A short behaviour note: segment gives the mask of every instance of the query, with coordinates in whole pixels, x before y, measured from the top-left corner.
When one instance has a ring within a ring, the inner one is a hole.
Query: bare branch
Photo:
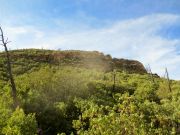
[[[8,41],[8,37],[5,42],[6,44]]]
[[[154,77],[150,66],[148,63],[148,67],[149,73],[151,77],[153,83],[155,83]]]
[[[171,86],[171,80],[169,78],[169,74],[167,68],[165,68],[165,71],[168,83],[168,87],[170,92],[172,91]]]
[[[0,26],[1,38],[3,39],[1,39],[4,44],[4,37],[2,28]]]
[[[8,42],[4,42],[7,44],[11,42],[12,41],[6,41]]]
[[[0,28],[1,36],[0,36],[2,44],[0,45],[4,46],[5,54],[6,52],[7,67],[8,75],[10,80],[12,92],[12,95],[14,103],[14,104],[15,109],[18,105],[17,98],[17,93],[16,86],[14,80],[13,74],[12,73],[11,60],[8,48],[7,49],[7,44],[11,41],[8,41],[8,37],[5,42],[4,38],[3,31],[1,27]]]

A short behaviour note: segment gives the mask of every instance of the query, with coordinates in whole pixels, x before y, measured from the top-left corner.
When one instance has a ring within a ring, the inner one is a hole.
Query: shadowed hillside
[[[124,71],[128,73],[137,73],[142,74],[146,73],[146,71],[144,67],[140,62],[133,60],[121,59],[113,58],[109,55],[104,55],[104,54],[97,51],[78,51],[74,50],[62,51],[47,50],[37,49],[24,49],[20,50],[14,50],[9,53],[11,53],[12,63],[14,67],[15,73],[19,74],[27,72],[27,71],[36,69],[43,65],[64,66],[81,67],[83,68],[94,69],[107,72],[111,71],[115,69],[119,71]],[[5,53],[0,53],[1,58],[3,58],[4,54]]]

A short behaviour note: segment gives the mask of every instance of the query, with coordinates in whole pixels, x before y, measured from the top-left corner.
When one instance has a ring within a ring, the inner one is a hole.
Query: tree
[[[7,45],[10,41],[8,41],[8,37],[5,41],[5,39],[2,28],[0,26],[0,30],[1,34],[0,37],[1,37],[0,41],[3,43],[1,45],[3,46],[5,51],[7,63],[7,71],[9,79],[11,84],[12,94],[14,106],[16,108],[18,106],[17,101],[17,93],[16,86],[14,80],[14,78],[12,72],[11,62],[10,55],[8,50]]]
[[[167,68],[165,68],[165,73],[167,78],[169,91],[171,92],[172,91],[171,86],[171,80],[169,78],[169,74]]]
[[[113,70],[113,92],[115,92],[116,84],[116,70]]]
[[[153,83],[155,83],[154,77],[150,66],[148,63],[148,66],[147,71],[150,75]]]

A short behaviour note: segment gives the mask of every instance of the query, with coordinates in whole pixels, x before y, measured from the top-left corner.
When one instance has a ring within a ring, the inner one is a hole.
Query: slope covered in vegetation
[[[6,75],[6,63],[3,57],[3,53],[1,53],[1,60],[0,99],[0,134],[5,135],[32,135],[42,131],[44,135],[70,134],[87,135],[147,135],[161,134],[166,135],[174,134],[175,135],[180,134],[180,82],[171,80],[171,92],[168,83],[166,79],[156,77],[152,78],[144,69],[141,63],[134,61],[115,59],[97,52],[63,51],[24,50],[17,50],[11,52],[13,68],[18,95],[19,108],[15,110],[12,107],[12,102],[10,85]],[[135,65],[140,65],[137,71]],[[141,66],[143,72],[139,71]]]
[[[41,66],[47,65],[56,66],[70,66],[84,68],[95,69],[101,71],[107,71],[105,72],[111,71],[114,69],[116,69],[120,71],[125,71],[129,73],[138,73],[142,74],[146,73],[146,71],[143,65],[139,62],[134,60],[130,60],[113,58],[109,55],[105,55],[102,53],[95,51],[78,51],[74,50],[60,51],[47,50],[35,49],[23,49],[21,50],[14,50],[10,52],[11,54],[12,62],[14,66],[14,73],[17,74],[21,74],[30,70],[33,70],[40,67]],[[1,58],[5,55],[4,53],[0,53]]]

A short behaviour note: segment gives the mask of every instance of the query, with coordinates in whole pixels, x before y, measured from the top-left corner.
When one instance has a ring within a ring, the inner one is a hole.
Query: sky
[[[95,50],[109,54],[113,57],[121,58],[134,59],[143,63],[145,67],[150,66],[153,73],[157,73],[161,76],[164,76],[166,66],[169,72],[170,78],[180,80],[180,69],[179,71],[180,63],[180,0],[0,0],[0,24],[2,27],[6,36],[12,41],[9,45],[9,49],[35,48],[52,49],[58,49],[65,50],[69,49],[74,50]],[[2,46],[0,50],[3,50]]]

